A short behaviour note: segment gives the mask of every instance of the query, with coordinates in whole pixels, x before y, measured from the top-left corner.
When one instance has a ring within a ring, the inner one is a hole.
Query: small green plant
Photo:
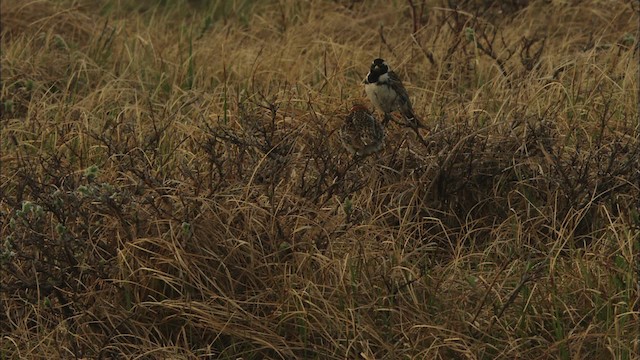
[[[14,257],[16,256],[16,252],[14,250],[13,239],[11,236],[7,236],[4,240],[1,247],[0,248],[0,264],[5,264],[11,262]]]
[[[60,34],[57,34],[53,36],[54,44],[57,48],[61,50],[68,51],[69,49],[69,47],[64,39]]]
[[[343,210],[347,217],[349,219],[353,211],[353,205],[351,199],[347,197],[344,201],[343,204]]]
[[[85,169],[85,176],[90,183],[94,181],[98,174],[99,169],[97,165],[93,165]]]
[[[182,222],[181,227],[183,234],[188,237],[192,235],[191,224],[188,222]]]
[[[627,47],[631,47],[632,45],[636,43],[636,39],[634,35],[631,33],[627,33],[622,37],[621,42],[621,44]]]
[[[3,104],[4,112],[9,113],[13,113],[14,109],[14,105],[13,100],[9,99],[7,100],[5,100]]]
[[[466,40],[469,42],[475,42],[476,36],[475,38],[475,33],[474,29],[470,27],[466,27],[464,32]]]

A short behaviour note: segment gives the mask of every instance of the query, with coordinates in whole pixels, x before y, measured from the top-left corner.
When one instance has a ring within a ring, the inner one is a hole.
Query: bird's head
[[[388,65],[384,59],[378,58],[372,62],[370,69],[370,72],[375,74],[380,75],[387,73],[390,69]]]
[[[370,70],[363,82],[364,84],[377,83],[381,76],[389,72],[390,69],[387,63],[381,58],[377,58],[371,63]]]
[[[366,105],[365,106],[363,101],[357,100],[352,103],[352,107],[351,108],[350,113],[353,113],[363,111],[368,113],[369,111],[368,107]]]

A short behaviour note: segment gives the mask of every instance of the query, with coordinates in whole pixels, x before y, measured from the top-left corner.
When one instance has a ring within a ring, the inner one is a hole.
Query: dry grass
[[[264,358],[369,359],[637,359],[640,355],[640,261],[640,166],[637,1],[464,1],[456,8],[444,1],[279,1],[29,1],[7,0],[2,1],[1,82],[0,265],[0,358],[260,359]],[[418,135],[394,123],[387,129],[386,150],[366,159],[351,159],[339,144],[336,131],[353,100],[364,96],[360,83],[372,58],[384,56],[405,80],[417,112],[431,129]]]

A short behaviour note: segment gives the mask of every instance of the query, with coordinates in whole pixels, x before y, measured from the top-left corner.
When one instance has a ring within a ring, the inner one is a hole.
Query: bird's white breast
[[[394,111],[397,106],[396,102],[398,95],[388,84],[389,76],[387,73],[380,76],[378,83],[368,84],[365,85],[365,92],[376,108],[380,111],[387,113]]]

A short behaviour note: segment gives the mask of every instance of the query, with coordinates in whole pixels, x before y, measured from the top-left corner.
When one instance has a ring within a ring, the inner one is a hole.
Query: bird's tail
[[[415,114],[411,108],[407,108],[402,111],[402,114],[405,119],[410,126],[416,128],[426,128]]]

